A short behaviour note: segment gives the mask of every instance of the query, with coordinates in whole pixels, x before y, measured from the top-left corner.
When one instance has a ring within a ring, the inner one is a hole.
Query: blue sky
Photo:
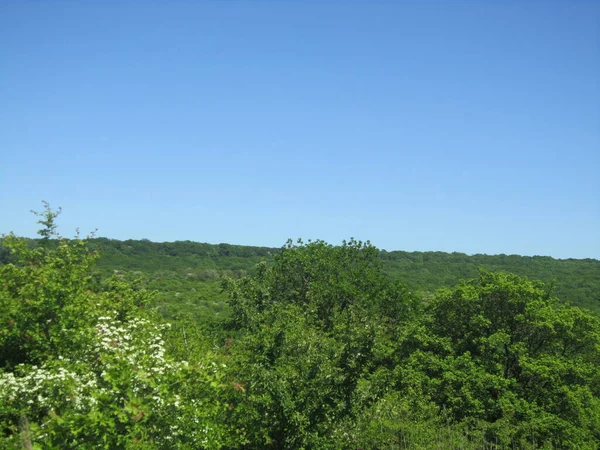
[[[600,258],[600,2],[588,1],[213,1],[112,1],[102,2],[46,2],[4,1],[0,3],[0,231],[33,237],[37,226],[29,209],[41,209],[41,199],[63,208],[59,223],[63,235],[72,236],[76,227],[115,239],[146,238],[156,241],[186,240],[280,247],[287,238],[322,238],[334,244],[352,236],[386,249]]]

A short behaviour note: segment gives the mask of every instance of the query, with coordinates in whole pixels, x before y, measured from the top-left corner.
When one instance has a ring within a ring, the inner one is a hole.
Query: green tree
[[[426,387],[427,392],[438,405],[447,409],[456,421],[468,421],[486,429],[489,435],[508,443],[544,445],[554,444],[571,448],[589,448],[600,440],[600,322],[593,314],[561,303],[551,295],[551,287],[510,274],[481,271],[480,278],[459,284],[456,288],[440,292],[432,303],[427,328],[447,345],[437,351],[414,352],[410,357],[411,367],[419,367],[430,381]]]
[[[342,445],[344,429],[354,418],[356,411],[353,404],[359,384],[374,368],[374,351],[377,336],[383,326],[396,327],[407,321],[416,309],[416,300],[400,284],[392,283],[381,272],[377,248],[353,239],[336,247],[321,241],[294,244],[290,241],[275,258],[272,267],[262,263],[255,276],[228,281],[223,285],[229,295],[232,312],[231,325],[235,337],[231,349],[235,372],[245,383],[246,399],[239,409],[246,412],[240,420],[252,434],[249,438],[253,446],[270,445],[280,448],[332,448]]]
[[[97,256],[94,252],[89,251],[84,241],[78,238],[72,242],[61,238],[56,232],[55,220],[59,212],[53,212],[47,204],[44,213],[35,213],[41,217],[39,223],[43,226],[39,233],[43,238],[39,246],[30,249],[28,242],[11,234],[3,238],[3,246],[11,251],[16,260],[16,264],[8,264],[0,267],[0,321],[3,325],[0,334],[0,367],[10,368],[22,363],[38,364],[56,351],[60,347],[77,345],[77,337],[69,334],[68,330],[77,329],[82,321],[89,320],[89,313],[96,305],[91,305],[86,294],[89,271]]]

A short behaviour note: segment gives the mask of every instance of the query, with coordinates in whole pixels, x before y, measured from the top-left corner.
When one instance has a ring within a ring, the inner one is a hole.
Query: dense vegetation
[[[102,252],[96,268],[106,275],[116,270],[138,277],[144,276],[148,287],[159,292],[157,300],[165,310],[178,311],[195,309],[199,318],[206,314],[223,314],[224,298],[219,296],[219,280],[225,277],[238,278],[248,274],[255,274],[255,265],[261,261],[273,262],[273,256],[279,253],[282,249],[223,244],[215,245],[185,241],[166,243],[156,243],[145,240],[118,241],[102,238],[90,240],[91,244]],[[399,280],[412,291],[426,297],[432,295],[437,289],[453,287],[461,280],[477,277],[481,268],[491,271],[504,271],[553,284],[555,294],[562,300],[600,313],[600,261],[593,259],[578,260],[574,259],[561,260],[543,256],[527,257],[515,255],[467,255],[462,253],[385,251],[381,249],[376,256],[381,262],[381,270],[394,280]]]
[[[99,252],[99,257],[94,268],[95,277],[99,280],[117,272],[120,276],[130,280],[141,279],[146,288],[157,291],[153,305],[161,308],[162,315],[179,317],[183,314],[193,315],[197,320],[204,320],[208,317],[223,316],[228,313],[226,298],[221,292],[221,280],[228,277],[238,278],[255,273],[256,265],[263,260],[272,265],[274,256],[282,251],[278,248],[259,247],[224,244],[212,244],[183,241],[160,243],[143,240],[132,240],[122,241],[103,238],[94,238],[86,241],[90,248]],[[381,262],[381,270],[392,279],[401,281],[412,291],[425,298],[432,296],[437,289],[455,286],[460,280],[475,278],[482,268],[492,272],[503,271],[543,281],[554,286],[554,294],[564,301],[600,313],[600,261],[595,259],[558,259],[542,256],[527,257],[515,255],[468,255],[461,253],[388,251],[380,250],[376,256]],[[9,249],[0,245],[0,265],[11,261]],[[35,246],[36,242],[30,241],[29,246]]]
[[[472,278],[433,292],[433,284],[409,288],[389,274],[417,254],[382,253],[368,243],[352,240],[335,247],[321,241],[289,243],[279,250],[189,243],[157,244],[141,241],[103,241],[106,250],[104,264],[93,249],[98,241],[59,238],[55,229],[56,213],[48,208],[40,215],[41,239],[34,242],[8,235],[3,239],[4,263],[0,268],[0,448],[135,448],[139,449],[258,448],[549,448],[595,449],[600,443],[600,325],[598,315],[558,300],[551,284],[508,273],[481,270]],[[198,282],[211,287],[197,295],[208,296],[218,282],[228,306],[224,313],[197,320],[200,310],[149,308],[186,278],[193,290]],[[586,268],[573,273],[593,287],[597,261],[564,261]],[[174,279],[176,283],[157,294],[144,288]],[[435,283],[446,284],[456,274],[444,269]],[[542,259],[524,271],[564,262]],[[135,246],[160,249],[136,258]],[[128,255],[130,263],[115,267],[115,260]],[[420,254],[424,265],[426,255],[438,261],[444,254]],[[141,284],[133,276],[150,274]]]

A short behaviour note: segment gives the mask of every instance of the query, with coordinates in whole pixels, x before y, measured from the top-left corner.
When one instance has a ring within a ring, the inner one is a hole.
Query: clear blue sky
[[[41,199],[64,208],[59,223],[63,235],[72,236],[76,227],[115,239],[146,238],[156,241],[186,240],[280,247],[288,237],[319,238],[335,243],[352,236],[389,250],[426,250],[600,258],[600,1],[240,1],[0,1],[0,231],[33,237],[37,227],[29,209],[41,209]]]

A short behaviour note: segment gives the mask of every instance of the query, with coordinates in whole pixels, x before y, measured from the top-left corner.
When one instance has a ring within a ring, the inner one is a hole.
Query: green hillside
[[[157,291],[155,305],[167,318],[188,313],[198,319],[226,315],[225,297],[221,292],[221,280],[230,277],[235,279],[255,273],[255,265],[262,261],[271,263],[275,254],[280,253],[280,248],[261,247],[225,244],[213,244],[184,241],[158,243],[147,240],[129,240],[123,241],[104,238],[91,239],[89,244],[101,254],[96,266],[97,278],[116,272],[128,280],[141,279],[144,287]],[[455,286],[462,279],[476,278],[480,269],[508,272],[554,285],[554,295],[567,302],[600,313],[600,261],[595,259],[555,259],[547,256],[491,255],[469,255],[461,253],[387,251],[380,249],[378,256],[382,264],[382,271],[394,280],[400,281],[412,291],[429,298],[437,289]],[[0,264],[8,261],[10,255],[0,247]]]
[[[383,261],[383,270],[394,278],[404,282],[411,289],[419,291],[433,291],[441,287],[454,286],[459,280],[476,277],[480,268],[492,271],[503,271],[513,273],[533,279],[538,279],[548,283],[555,283],[555,295],[565,301],[600,312],[600,261],[595,259],[555,259],[547,256],[491,255],[478,254],[470,256],[463,253],[382,251],[378,255]]]
[[[255,265],[261,261],[272,261],[273,255],[281,252],[279,248],[258,247],[224,244],[212,244],[184,241],[157,243],[144,240],[132,240],[122,241],[100,238],[92,241],[100,250],[102,255],[97,266],[104,271],[124,271],[146,277],[149,287],[160,291],[159,298],[167,299],[180,298],[174,305],[187,303],[208,307],[217,307],[219,297],[218,281],[224,277],[238,278],[254,272]],[[503,271],[555,284],[554,294],[563,300],[600,313],[600,261],[593,259],[556,259],[544,256],[494,255],[469,255],[461,253],[388,251],[382,250],[378,254],[384,272],[395,280],[401,281],[412,291],[429,294],[440,288],[454,286],[459,280],[477,277],[480,268],[492,271]],[[180,293],[174,298],[173,293]]]

